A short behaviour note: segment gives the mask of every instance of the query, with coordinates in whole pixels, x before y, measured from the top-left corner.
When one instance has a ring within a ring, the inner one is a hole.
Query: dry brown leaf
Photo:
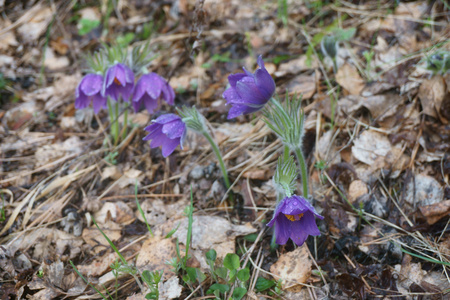
[[[354,66],[346,63],[339,68],[336,77],[336,81],[345,89],[352,95],[359,95],[364,88],[365,84],[364,80],[362,79],[357,70]]]
[[[148,239],[143,244],[138,256],[136,263],[137,267],[141,272],[145,270],[154,271],[164,271],[164,277],[167,278],[171,276],[175,275],[172,271],[172,267],[165,262],[170,261],[177,256],[176,247],[176,239],[174,238],[167,239],[162,237],[155,236]]]
[[[450,200],[446,200],[446,201],[439,202],[434,204],[419,207],[419,208],[421,212],[426,218],[428,223],[431,225],[435,223],[445,216],[449,216],[450,212]]]
[[[436,75],[431,78],[424,81],[420,86],[418,95],[420,99],[422,107],[424,113],[428,115],[436,118],[441,108],[442,103],[445,97],[449,95],[446,89],[445,82],[442,76]]]
[[[104,237],[100,231],[95,227],[83,228],[82,237],[85,242],[90,245],[93,252],[98,254],[100,252],[106,249],[110,249],[110,246],[108,242]],[[103,224],[99,224],[100,230],[101,228],[103,232],[113,243],[121,238],[121,226],[111,221],[109,221]]]
[[[51,48],[47,47],[46,50],[45,55],[45,59],[44,63],[45,67],[46,67],[53,71],[61,69],[67,67],[70,63],[70,62],[68,58],[69,57],[63,56],[58,57]]]
[[[439,203],[443,200],[444,195],[444,191],[442,187],[438,181],[434,178],[430,176],[422,174],[416,174],[415,177],[406,185],[405,201],[414,207],[428,206]]]
[[[282,279],[283,285],[283,289],[295,292],[299,292],[310,277],[311,276],[312,262],[309,256],[307,247],[304,243],[304,245],[300,247],[291,252],[285,253],[280,256],[277,262],[270,267],[270,272],[274,275],[276,280]]]
[[[108,253],[106,254],[97,258],[90,262],[86,265],[77,265],[77,268],[79,272],[86,276],[97,276],[102,275],[109,269],[111,264],[117,259],[117,254],[115,253]]]
[[[39,37],[46,31],[47,27],[51,21],[53,13],[49,7],[44,7],[38,6],[38,12],[30,10],[25,14],[30,14],[31,18],[17,29],[18,34],[20,35],[24,42],[29,43],[36,43]]]
[[[128,225],[134,222],[135,218],[134,214],[132,210],[128,205],[121,201],[117,201],[113,202],[106,202],[103,206],[99,211],[95,213],[95,219],[99,224],[103,224],[107,223],[107,221],[111,220],[118,224],[124,225]]]
[[[374,164],[379,157],[384,158],[392,150],[392,146],[388,138],[384,135],[375,131],[367,130],[362,132],[359,137],[354,140],[354,145],[352,148],[352,153],[355,158],[364,163],[370,165]]]
[[[47,145],[42,146],[37,149],[35,154],[36,162],[36,166],[39,167],[47,164],[50,162],[67,155],[77,154],[81,154],[83,151],[83,147],[84,143],[80,139],[80,138],[76,136],[72,136],[63,142]]]
[[[302,98],[304,99],[308,99],[312,97],[316,91],[316,83],[320,77],[320,73],[316,72],[315,72],[309,76],[305,75],[300,75],[293,78],[286,86],[286,88],[290,94],[298,94],[296,95],[303,94]],[[318,76],[319,78],[316,77]]]
[[[281,77],[286,75],[287,74],[297,74],[303,71],[305,71],[318,68],[318,64],[316,59],[314,57],[312,60],[311,65],[308,65],[308,59],[307,55],[303,55],[298,58],[289,61],[284,63],[281,63],[278,69],[279,70],[273,73],[277,77]]]
[[[349,189],[349,199],[351,203],[353,203],[360,197],[367,194],[369,192],[366,184],[361,180],[355,180],[350,184]]]

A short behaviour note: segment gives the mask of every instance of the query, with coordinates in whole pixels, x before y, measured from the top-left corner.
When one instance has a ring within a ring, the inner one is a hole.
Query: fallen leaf
[[[302,98],[304,99],[308,99],[312,97],[316,91],[316,83],[318,80],[317,76],[321,77],[319,72],[315,72],[309,76],[305,75],[299,75],[293,78],[286,86],[287,91],[291,94],[298,94],[296,95],[302,94]]]
[[[17,30],[18,34],[20,35],[24,42],[29,43],[36,43],[41,35],[46,31],[48,26],[51,21],[53,13],[49,7],[43,7],[40,5],[36,5],[35,7],[26,12],[23,17],[28,19],[27,22],[20,26]]]
[[[145,270],[149,270],[150,272],[157,271],[164,271],[164,277],[169,277],[175,275],[172,271],[172,267],[166,263],[176,257],[177,254],[176,249],[176,238],[171,238],[167,239],[162,237],[155,236],[148,239],[144,242],[140,251],[136,262],[136,266],[141,272]]]
[[[352,95],[359,95],[364,88],[365,84],[364,80],[362,79],[357,70],[354,66],[346,63],[338,69],[336,76],[336,81],[345,89]]]
[[[352,153],[355,158],[364,163],[370,165],[374,164],[378,157],[384,158],[392,150],[392,146],[388,138],[384,135],[380,133],[371,130],[367,130],[362,132],[359,137],[354,140],[354,144],[352,148]]]
[[[282,279],[283,289],[294,292],[299,292],[310,277],[311,276],[312,262],[309,256],[307,247],[304,243],[304,245],[294,250],[294,251],[282,254],[278,259],[278,261],[270,267],[270,271],[274,276],[276,280]]]
[[[436,75],[431,78],[424,81],[420,86],[418,95],[420,99],[423,111],[425,114],[436,118],[441,108],[442,103],[446,95],[448,95],[446,88],[445,83],[442,76]]]
[[[421,174],[416,174],[412,180],[406,185],[405,201],[413,207],[417,207],[433,205],[439,203],[443,200],[444,195],[444,191],[442,187],[438,181],[432,177],[427,175]]]
[[[450,213],[450,200],[445,200],[447,201],[444,201],[429,205],[419,207],[420,210],[422,214],[426,217],[427,221],[427,223],[431,225],[435,223],[441,219],[442,218],[449,215]]]

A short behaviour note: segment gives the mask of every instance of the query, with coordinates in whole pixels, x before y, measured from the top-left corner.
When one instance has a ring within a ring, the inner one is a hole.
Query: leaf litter
[[[156,1],[147,7],[135,1],[124,1],[112,10],[104,5],[31,2],[19,4],[10,1],[0,2],[5,17],[0,20],[0,137],[1,210],[0,219],[0,294],[2,298],[59,299],[87,299],[100,296],[70,267],[69,259],[87,280],[102,291],[114,292],[115,279],[111,266],[119,258],[92,220],[138,270],[164,271],[159,287],[160,299],[201,299],[213,283],[205,253],[215,248],[220,262],[230,253],[236,253],[251,270],[247,299],[278,297],[285,299],[362,299],[384,297],[400,299],[445,298],[450,293],[449,264],[449,223],[450,207],[449,166],[450,74],[428,63],[440,51],[449,51],[449,8],[444,1],[380,2],[370,1],[358,4],[343,2],[248,1]],[[227,203],[219,168],[202,136],[188,135],[184,149],[165,159],[141,141],[145,134],[142,129],[154,117],[145,112],[129,116],[138,126],[114,155],[114,146],[106,138],[107,114],[94,115],[91,110],[74,110],[75,89],[85,69],[82,56],[99,48],[101,43],[123,42],[128,34],[128,45],[149,40],[159,54],[149,68],[164,75],[177,93],[176,103],[201,106],[229,168],[236,203]],[[276,81],[279,93],[302,94],[307,123],[303,145],[309,168],[311,193],[319,212],[326,217],[319,225],[321,236],[309,239],[301,248],[290,244],[270,250],[271,233],[265,225],[272,215],[276,196],[271,178],[281,145],[260,120],[260,115],[239,117],[236,121],[226,121],[227,106],[221,96],[226,87],[226,77],[244,65],[251,71],[259,53],[268,59],[265,65]],[[195,210],[188,266],[208,274],[205,282],[187,285],[167,262],[186,250],[188,219],[183,212],[192,190]],[[347,30],[355,35],[339,41],[336,63],[321,53],[320,39]],[[119,275],[119,299],[143,299],[145,294],[129,275]],[[264,291],[254,288],[266,279],[282,282]],[[282,2],[288,6],[286,25],[280,15]],[[139,191],[137,196],[144,218],[135,203],[135,184]],[[153,231],[154,237],[147,230],[146,221]]]

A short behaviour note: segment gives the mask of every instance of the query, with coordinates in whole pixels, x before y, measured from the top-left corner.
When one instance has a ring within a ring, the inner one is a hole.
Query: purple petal
[[[308,236],[308,232],[306,232],[302,226],[301,221],[290,221],[285,217],[284,219],[288,221],[289,223],[290,228],[289,230],[290,234],[290,238],[291,238],[293,242],[299,246],[303,245],[303,244],[306,240]]]
[[[103,82],[103,78],[101,75],[97,74],[89,74],[84,77],[80,83],[79,87],[82,92],[86,95],[89,96],[93,96],[101,92]]]
[[[149,134],[148,136],[143,139],[145,139],[149,136],[155,133],[156,132],[161,133],[161,131],[162,125],[157,123],[153,123],[143,129],[149,132]]]
[[[162,128],[162,132],[169,138],[171,139],[180,138],[183,134],[184,130],[185,132],[186,127],[185,122],[184,124],[181,120],[179,121],[175,121],[164,124]]]
[[[146,84],[147,88],[146,90],[149,95],[156,100],[160,98],[162,90],[163,84],[165,83],[163,79],[158,75],[154,73],[150,73],[150,74],[143,75],[146,76]]]
[[[168,104],[173,105],[174,105],[175,93],[172,87],[166,82],[167,83],[163,86],[162,90],[164,98],[164,99]]]
[[[142,97],[142,103],[143,101],[144,105],[149,113],[152,114],[155,110],[157,108],[158,104],[157,100],[154,99],[147,95],[144,95],[143,99]]]
[[[313,213],[307,212],[306,212],[298,223],[300,223],[300,226],[302,230],[303,231],[310,235],[317,236],[321,235],[320,234],[320,232],[317,226]]]
[[[127,78],[125,66],[119,63],[112,67],[112,68],[114,76],[113,84],[117,85],[126,86],[127,82],[128,84]]]
[[[291,235],[290,228],[291,230],[291,221],[290,221],[283,215],[279,215],[276,220],[275,227],[276,243],[280,245],[282,245],[286,244],[288,240]]]
[[[83,93],[79,93],[77,88],[77,94],[75,102],[75,108],[78,109],[83,109],[89,106],[89,104],[90,100],[88,96],[87,96]]]
[[[264,104],[270,99],[263,96],[263,95],[257,86],[255,82],[248,77],[244,77],[241,81],[237,82],[236,87],[236,91],[243,101],[244,101],[250,104],[260,104],[258,105]]]
[[[231,87],[224,91],[223,95],[222,95],[225,100],[230,104],[234,101],[236,102],[239,101],[243,102],[243,101],[236,91],[237,90],[233,87]]]
[[[171,122],[175,120],[181,120],[181,119],[178,115],[172,114],[164,114],[166,115],[162,115],[152,122],[160,124],[165,124],[169,122]]]
[[[228,76],[228,79],[231,87],[236,87],[236,83],[243,78],[247,76],[246,74],[242,73],[238,73],[236,74],[232,74]]]
[[[162,146],[162,153],[163,157],[166,157],[170,155],[180,143],[180,139],[178,138],[176,139],[170,139],[170,140],[165,142]]]
[[[255,82],[263,96],[267,99],[267,98],[271,98],[275,91],[275,83],[273,79],[268,72],[264,69],[257,69],[255,73]]]
[[[247,114],[255,112],[261,109],[264,106],[255,107],[251,107],[244,105],[233,105],[230,109],[228,113],[227,119],[231,119],[239,116],[245,114]]]
[[[138,81],[134,88],[132,101],[135,102],[139,102],[146,92],[146,85],[144,75],[138,80]]]
[[[162,133],[160,132],[159,134],[155,134],[151,141],[150,146],[151,148],[155,148],[160,146],[167,142],[168,142],[169,139]]]
[[[93,107],[95,114],[99,114],[98,113],[101,109],[106,107],[107,105],[107,99],[104,97],[99,93],[93,97]]]
[[[263,62],[262,55],[259,55],[257,59],[257,63],[258,65],[261,69],[265,69],[264,60]]]

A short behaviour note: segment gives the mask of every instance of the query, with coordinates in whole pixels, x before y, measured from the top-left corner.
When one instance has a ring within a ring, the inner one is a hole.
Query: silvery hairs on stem
[[[180,109],[181,108],[176,108],[183,121],[186,125],[189,128],[199,133],[203,133],[203,132],[207,131],[207,129],[205,121],[203,115],[201,115],[195,107],[195,106],[190,108],[185,106],[184,106]]]
[[[294,95],[291,101],[286,93],[286,99],[283,105],[276,99],[272,98],[268,105],[263,109],[264,121],[270,129],[274,131],[283,143],[283,144],[287,146],[293,151],[302,149],[302,144],[304,133],[304,113],[301,107],[301,95],[299,96]]]
[[[293,156],[289,156],[288,160],[284,160],[281,156],[278,158],[277,167],[275,173],[273,177],[273,182],[276,190],[278,194],[283,194],[288,197],[292,196],[296,188],[296,181],[298,173],[296,164],[295,164]]]

